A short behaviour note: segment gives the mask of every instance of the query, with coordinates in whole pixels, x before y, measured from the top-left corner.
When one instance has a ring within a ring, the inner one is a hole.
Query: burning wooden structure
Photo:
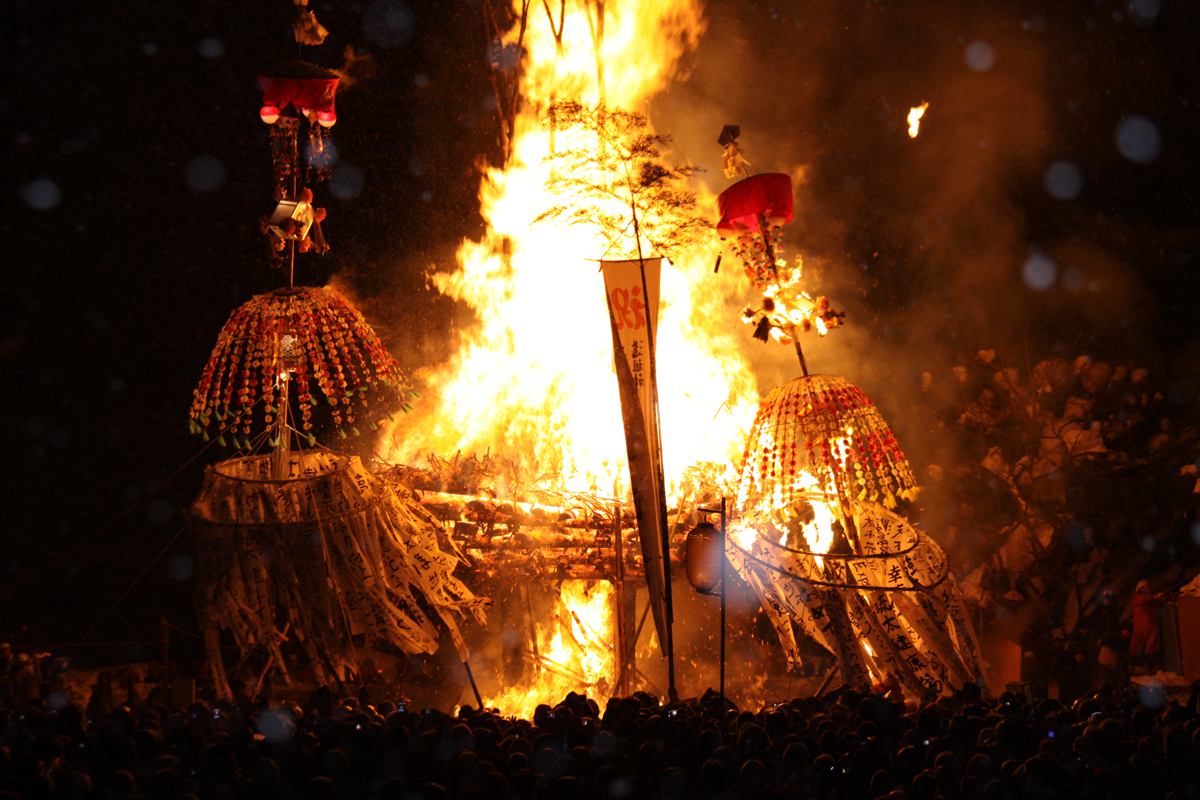
[[[776,389],[763,400],[744,457],[737,503],[739,518],[725,548],[731,563],[762,598],[790,661],[799,661],[796,629],[837,655],[844,684],[857,687],[894,683],[912,695],[939,694],[951,688],[983,681],[978,645],[941,547],[891,509],[915,495],[916,487],[909,465],[887,425],[863,391],[841,378],[807,374]]]
[[[484,702],[508,713],[530,716],[538,703],[554,702],[569,691],[585,692],[599,698],[647,686],[634,655],[638,641],[648,641],[654,634],[644,633],[650,607],[637,601],[639,590],[645,595],[645,570],[633,505],[586,493],[533,491],[525,501],[498,499],[487,485],[492,458],[458,456],[449,460],[430,457],[428,468],[395,467],[382,474],[386,481],[416,488],[424,508],[441,522],[447,539],[464,562],[462,577],[493,600],[492,627],[481,633],[499,648],[495,692],[488,693]]]
[[[358,458],[320,449],[287,453],[285,478],[278,476],[279,454],[269,453],[225,460],[209,467],[203,488],[190,509],[199,565],[197,606],[214,685],[223,697],[232,694],[220,648],[221,632],[227,630],[243,660],[257,652],[267,655],[258,683],[274,668],[287,683],[289,676],[281,645],[290,638],[299,642],[317,683],[334,683],[361,671],[353,641],[359,633],[367,644],[385,643],[409,653],[432,653],[438,647],[438,630],[425,608],[431,609],[466,659],[467,648],[458,627],[465,617],[484,622],[483,603],[453,574],[460,560],[439,546],[439,525],[412,496],[369,473]]]
[[[370,476],[353,460],[296,453],[291,443],[310,446],[313,387],[324,394],[339,434],[381,421],[360,415],[360,400],[387,381],[394,363],[366,326],[317,290],[288,289],[256,302],[274,321],[237,317],[206,371],[193,416],[198,428],[214,424],[243,448],[254,449],[249,419],[265,420],[274,453],[218,464],[195,511],[209,557],[202,605],[215,625],[231,629],[242,648],[263,646],[276,663],[283,618],[294,636],[317,634],[318,649],[334,671],[360,633],[410,652],[428,652],[432,629],[421,602],[443,619],[466,662],[456,623],[463,614],[482,615],[480,603],[453,572],[459,562],[478,584],[495,586],[496,616],[522,622],[515,638],[498,625],[486,637],[503,648],[500,687],[486,702],[514,714],[580,689],[601,697],[640,687],[634,651],[647,617],[667,658],[667,692],[674,691],[670,556],[679,543],[687,470],[700,463],[725,465],[710,482],[729,487],[749,432],[732,534],[723,542],[733,569],[758,591],[793,666],[800,660],[795,627],[837,654],[849,685],[894,675],[913,693],[977,678],[978,668],[939,549],[888,509],[915,486],[903,455],[866,397],[843,380],[808,376],[798,336],[840,325],[842,314],[801,287],[801,259],[783,259],[781,227],[791,216],[792,188],[786,173],[749,176],[733,135],[725,142],[727,163],[744,177],[718,199],[720,225],[763,301],[743,314],[759,338],[794,345],[806,377],[769,395],[752,426],[758,389],[747,359],[712,320],[729,318],[744,285],[696,265],[711,262],[712,242],[675,234],[709,230],[684,179],[694,171],[666,161],[666,137],[652,130],[643,110],[703,28],[698,6],[684,0],[660,7],[581,3],[513,6],[521,20],[497,41],[518,52],[511,75],[497,75],[497,97],[524,96],[525,105],[501,103],[506,163],[485,173],[481,196],[485,233],[459,247],[457,270],[432,276],[435,288],[474,311],[479,325],[458,331],[457,352],[423,374],[424,390],[409,418],[384,424],[377,454],[385,464],[413,463],[430,453],[486,453],[501,445],[525,477],[489,494],[477,481],[456,482],[401,468]],[[314,197],[300,178],[323,179],[322,162],[298,166],[295,129],[306,118],[314,154],[334,119],[331,76],[287,73],[287,80],[325,81],[318,96],[289,100],[298,117],[276,116],[284,101],[268,102],[261,116],[273,126],[278,189],[295,208],[268,230],[274,254],[302,252]],[[327,508],[311,501],[314,493],[346,505],[349,534],[330,549]],[[292,535],[302,542],[301,573],[280,562]],[[296,305],[289,297],[312,300],[309,316],[270,311]],[[531,594],[539,584],[553,587],[551,604],[537,608]],[[303,474],[310,458],[328,458],[313,476]],[[301,411],[302,432],[288,423],[293,404]],[[293,614],[288,602],[312,603]],[[890,635],[896,618],[905,638]],[[635,603],[638,583],[649,599]],[[222,575],[221,560],[238,566]]]

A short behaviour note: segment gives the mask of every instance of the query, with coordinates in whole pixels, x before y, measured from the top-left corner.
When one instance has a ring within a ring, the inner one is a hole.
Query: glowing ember
[[[910,109],[907,116],[908,134],[910,138],[915,138],[919,135],[920,122],[929,106],[928,101],[923,103]]]
[[[741,522],[730,527],[728,531],[730,536],[742,549],[749,550],[753,545],[758,535],[757,529],[745,522]]]
[[[557,702],[570,692],[585,692],[602,703],[610,695],[616,680],[614,645],[616,640],[615,591],[610,583],[578,580],[563,581],[552,615],[546,621],[536,624],[537,650],[526,654],[533,665],[533,677],[526,683],[506,688],[494,696],[485,698],[485,706],[499,708],[502,713],[529,719],[539,704]]]
[[[459,249],[457,271],[431,276],[436,289],[472,308],[479,324],[461,333],[459,350],[445,363],[423,375],[423,398],[412,413],[399,421],[382,453],[390,461],[418,462],[428,453],[495,452],[520,467],[521,474],[572,491],[625,494],[628,477],[603,282],[594,262],[607,248],[592,231],[557,220],[534,221],[563,200],[546,188],[551,150],[566,146],[567,133],[544,125],[545,110],[553,100],[569,100],[637,111],[668,82],[680,57],[695,44],[703,28],[698,5],[688,0],[604,4],[603,40],[599,46],[603,86],[588,16],[595,4],[568,1],[560,49],[541,6],[531,5],[524,42],[528,57],[521,80],[522,110],[515,123],[510,161],[486,172],[479,195],[487,229],[479,241],[464,241]],[[670,487],[677,487],[686,468],[700,462],[734,463],[752,416],[756,387],[751,371],[729,336],[710,322],[727,316],[724,277],[711,275],[711,250],[700,248],[664,266],[657,348],[665,474]]]

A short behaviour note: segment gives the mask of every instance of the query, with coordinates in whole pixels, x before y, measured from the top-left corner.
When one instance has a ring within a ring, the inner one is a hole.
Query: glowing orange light
[[[588,147],[587,132],[550,128],[544,117],[550,102],[568,100],[644,112],[650,99],[668,85],[681,58],[698,40],[705,26],[698,0],[607,1],[599,56],[603,64],[603,86],[598,75],[593,2],[567,0],[565,24],[556,19],[553,28],[564,32],[559,42],[540,4],[532,5],[522,45],[527,61],[521,80],[522,108],[514,127],[511,158],[504,165],[486,170],[480,190],[481,213],[488,225],[482,237],[460,244],[456,270],[432,274],[433,287],[473,310],[479,324],[461,332],[457,353],[423,375],[422,395],[413,412],[400,419],[380,448],[386,461],[417,463],[430,453],[499,452],[529,475],[549,476],[551,489],[611,495],[628,492],[628,471],[603,282],[593,259],[604,256],[608,247],[596,230],[540,216],[564,200],[546,185],[552,167],[546,157],[565,148]],[[664,264],[656,344],[665,476],[673,497],[689,468],[698,463],[735,464],[753,417],[757,388],[747,359],[730,342],[728,332],[710,322],[730,314],[724,275],[712,276],[713,244],[674,254],[674,263]],[[515,46],[516,29],[506,34]]]
[[[920,123],[925,113],[929,106],[929,102],[923,102],[918,106],[912,107],[909,111],[907,116],[908,134],[910,138],[915,138],[919,135]]]

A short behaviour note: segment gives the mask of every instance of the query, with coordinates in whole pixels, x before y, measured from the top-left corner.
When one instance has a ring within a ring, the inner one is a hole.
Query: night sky
[[[856,314],[855,347],[869,341],[933,352],[1004,346],[1006,338],[1039,352],[1139,360],[1168,374],[1179,404],[1194,413],[1200,330],[1195,309],[1200,241],[1196,44],[1200,39],[1200,11],[1184,0],[899,3],[823,2],[712,4],[707,32],[682,79],[650,108],[655,124],[675,135],[681,157],[705,167],[710,185],[720,187],[716,134],[724,122],[739,122],[756,168],[806,168],[793,239]],[[295,56],[288,1],[63,5],[22,1],[5,10],[9,82],[0,102],[10,166],[4,173],[5,309],[0,337],[0,417],[7,447],[0,636],[21,644],[128,643],[153,639],[160,613],[189,630],[192,567],[186,535],[173,541],[215,447],[159,487],[204,446],[185,426],[191,390],[224,319],[243,301],[287,279],[270,270],[256,220],[271,207],[270,155],[254,77],[257,69]],[[305,57],[338,68],[346,45],[373,59],[375,73],[338,92],[335,179],[319,191],[332,253],[300,261],[299,283],[339,278],[402,362],[415,367],[439,360],[463,315],[424,286],[429,266],[450,267],[456,242],[483,230],[476,199],[481,159],[498,158],[497,126],[488,82],[489,54],[479,3],[388,0],[312,3],[331,37]],[[921,137],[910,143],[901,131],[908,105],[932,102]],[[915,313],[933,320],[914,331]]]

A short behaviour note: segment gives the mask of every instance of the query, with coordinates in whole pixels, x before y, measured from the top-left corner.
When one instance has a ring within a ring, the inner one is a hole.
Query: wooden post
[[[796,326],[792,324],[790,332],[793,340],[795,351],[798,357],[804,377],[809,377],[809,372]]]
[[[615,664],[617,671],[617,680],[614,685],[614,692],[619,696],[627,696],[629,672],[628,668],[629,654],[629,646],[626,616],[625,591],[625,576],[622,535],[622,519],[619,501],[614,501],[614,518],[613,525],[614,547],[614,580],[617,628],[615,655]]]
[[[721,525],[721,572],[720,581],[721,585],[720,602],[720,672],[719,685],[721,698],[725,699],[726,651],[726,620],[727,598],[727,581],[728,575],[726,551],[725,550],[727,530],[726,522],[727,518],[726,498],[722,496],[720,509]]]
[[[278,407],[276,413],[276,434],[277,438],[273,461],[273,477],[277,480],[285,480],[289,477],[290,437],[288,426],[288,414],[290,402],[289,395],[290,374],[286,371],[286,367],[281,361],[276,365],[280,371],[277,377],[279,386],[278,397]],[[278,340],[282,336],[277,332],[276,352],[279,352],[280,345]]]
[[[476,700],[478,710],[483,711],[483,702],[470,665],[468,660],[464,660],[463,663],[470,685]]]

